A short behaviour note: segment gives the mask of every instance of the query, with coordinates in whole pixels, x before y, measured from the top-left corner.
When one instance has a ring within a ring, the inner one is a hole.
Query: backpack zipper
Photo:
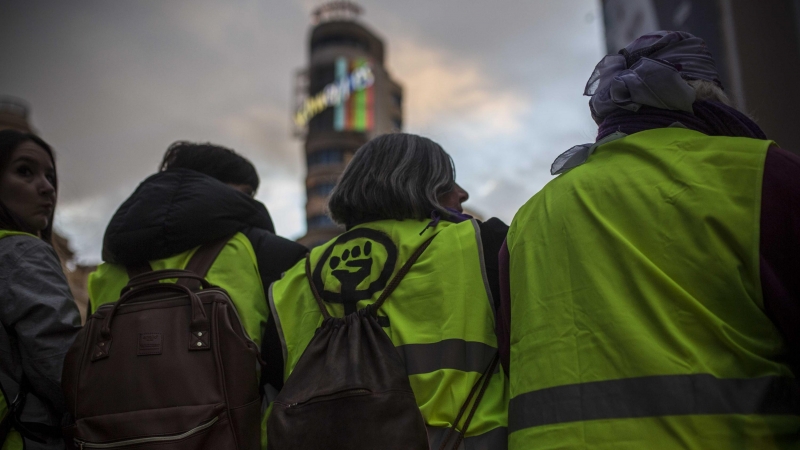
[[[324,401],[333,400],[340,398],[351,396],[359,394],[369,394],[373,392],[367,389],[360,389],[351,389],[321,396],[302,402],[297,402],[287,405],[287,408],[291,408],[303,406],[315,403]]]
[[[101,449],[108,449],[132,445],[147,443],[163,442],[174,441],[186,438],[202,431],[214,425],[219,420],[218,416],[209,421],[185,432],[177,435],[147,437],[131,439],[109,443],[93,443],[74,439],[74,443],[80,450],[92,448]]]

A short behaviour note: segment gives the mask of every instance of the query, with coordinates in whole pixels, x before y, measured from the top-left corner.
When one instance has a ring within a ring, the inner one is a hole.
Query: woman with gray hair
[[[495,297],[491,280],[496,279],[497,252],[507,229],[497,218],[482,224],[464,213],[461,205],[469,196],[455,181],[455,169],[451,158],[438,144],[424,137],[401,133],[379,136],[358,149],[330,196],[329,207],[332,218],[346,227],[346,233],[311,251],[308,269],[300,263],[270,288],[270,305],[283,348],[285,379],[292,371],[323,320],[314,292],[332,317],[346,316],[375,303],[399,271],[406,275],[377,309],[377,319],[403,359],[411,388],[426,424],[431,449],[454,436],[465,440],[467,448],[498,449],[506,447],[507,388],[502,370],[491,370],[497,363],[497,341],[494,333]],[[458,414],[486,371],[484,394],[470,419]],[[415,253],[419,256],[406,272],[402,269]],[[451,426],[459,432],[448,436]]]

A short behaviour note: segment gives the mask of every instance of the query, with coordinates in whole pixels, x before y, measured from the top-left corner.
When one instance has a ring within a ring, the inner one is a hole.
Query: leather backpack
[[[66,357],[62,381],[68,413],[68,425],[63,428],[68,447],[75,449],[136,449],[185,450],[216,449],[258,450],[260,446],[260,415],[261,404],[256,367],[260,358],[256,344],[250,340],[226,291],[207,282],[204,277],[227,240],[199,247],[184,270],[149,270],[149,264],[144,268],[127,268],[131,278],[116,303],[101,306],[88,320]]]
[[[339,450],[377,449],[386,450],[429,450],[429,442],[425,423],[410,385],[404,363],[391,340],[383,330],[378,320],[377,312],[435,236],[420,246],[388,284],[375,303],[339,318],[330,315],[312,279],[310,257],[306,258],[306,277],[324,319],[274,402],[267,424],[268,450]],[[465,432],[488,383],[487,375],[479,380],[453,423],[459,423],[469,403],[474,397],[473,408],[461,429]],[[458,448],[463,438],[452,427],[439,448]],[[483,385],[475,398],[478,384]],[[486,371],[491,375],[495,365]]]

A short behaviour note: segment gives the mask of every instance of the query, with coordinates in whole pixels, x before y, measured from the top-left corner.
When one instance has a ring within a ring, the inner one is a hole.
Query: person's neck
[[[713,136],[745,137],[759,139],[766,139],[766,135],[753,120],[737,110],[721,103],[708,101],[696,101],[693,105],[694,114],[678,111],[673,111],[644,106],[637,112],[621,110],[606,117],[598,128],[597,141],[615,132],[630,134],[657,128],[666,128],[677,122],[689,129]]]

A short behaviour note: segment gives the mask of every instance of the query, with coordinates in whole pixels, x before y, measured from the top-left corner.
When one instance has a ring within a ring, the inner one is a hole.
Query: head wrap
[[[641,36],[615,55],[608,55],[598,63],[586,85],[584,95],[591,96],[590,107],[594,119],[599,125],[605,117],[621,108],[636,112],[643,105],[669,110],[693,112],[692,106],[696,97],[694,90],[684,81],[697,79],[711,81],[721,86],[712,56],[703,40],[685,32],[659,31]]]

